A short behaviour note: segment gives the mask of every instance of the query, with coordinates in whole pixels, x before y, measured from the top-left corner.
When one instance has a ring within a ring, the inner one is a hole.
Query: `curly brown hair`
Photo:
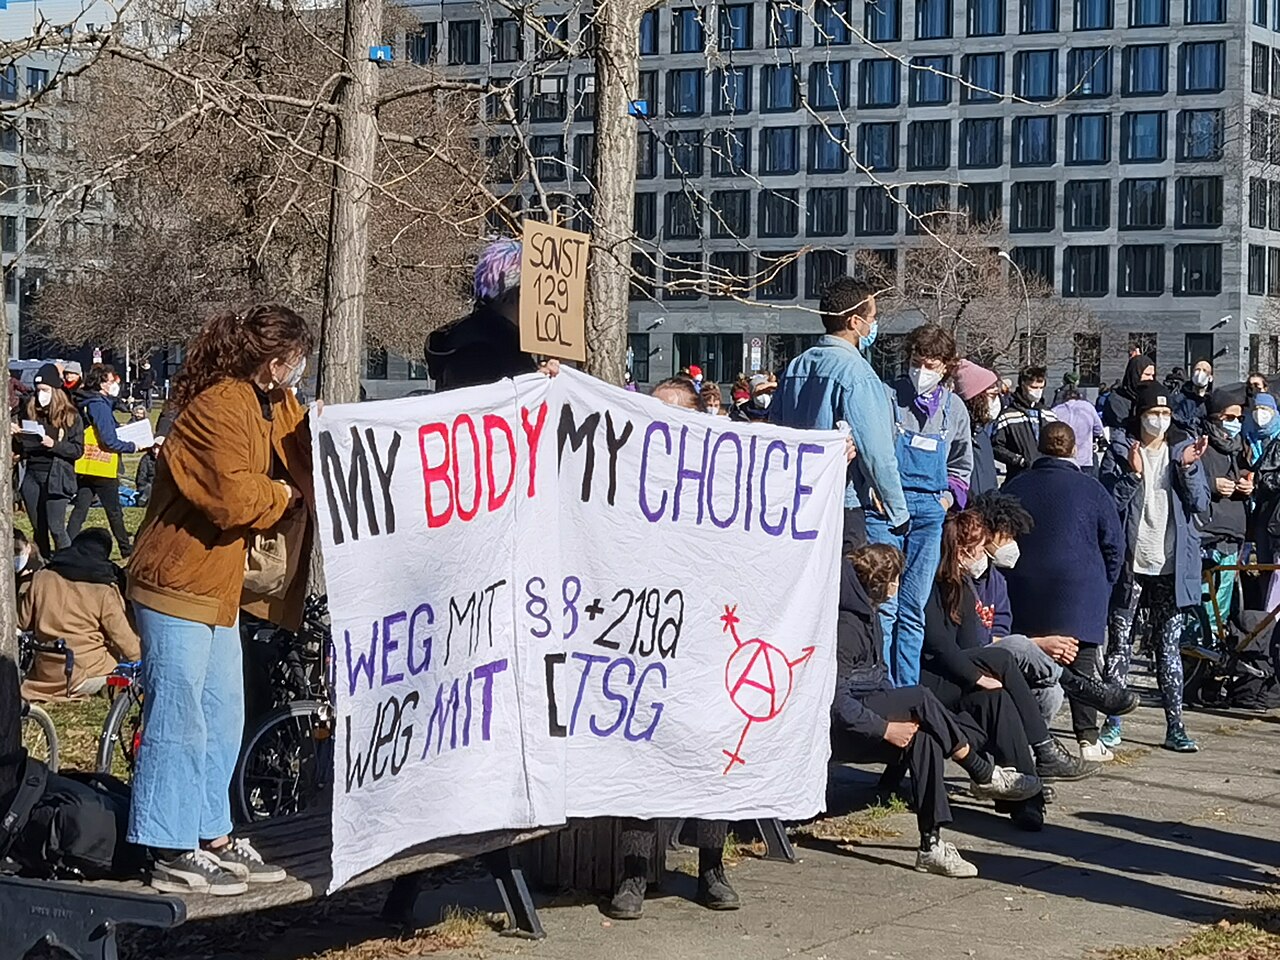
[[[872,603],[877,605],[885,602],[888,598],[890,585],[901,578],[905,563],[903,555],[896,547],[884,544],[869,544],[856,550],[847,557]]]
[[[963,616],[963,604],[973,597],[965,582],[968,573],[961,564],[961,557],[976,550],[978,546],[984,545],[990,537],[990,531],[982,515],[975,510],[969,509],[948,516],[944,522],[941,544],[941,556],[936,578],[942,589],[947,614],[954,624],[960,624]]]
[[[917,357],[942,360],[950,372],[959,362],[955,338],[941,326],[934,324],[923,324],[916,327],[907,334],[903,343],[903,354],[909,358]]]
[[[189,350],[181,372],[176,379],[170,404],[173,410],[180,411],[205,390],[222,380],[231,379],[249,380],[270,360],[310,354],[313,346],[313,335],[307,322],[293,310],[280,304],[259,304],[241,313],[225,312],[212,317],[203,327]]]

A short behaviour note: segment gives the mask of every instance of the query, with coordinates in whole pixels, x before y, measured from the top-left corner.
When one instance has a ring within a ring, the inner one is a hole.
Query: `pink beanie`
[[[963,400],[968,401],[994,386],[998,381],[997,374],[966,359],[960,361],[952,373],[955,391]]]

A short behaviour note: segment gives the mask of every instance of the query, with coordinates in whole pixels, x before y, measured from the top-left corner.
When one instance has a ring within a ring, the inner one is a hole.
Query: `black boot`
[[[1100,770],[1100,764],[1085,760],[1068,752],[1056,738],[1050,736],[1048,740],[1032,745],[1035,758],[1038,776],[1043,780],[1079,780],[1095,774]]]
[[[605,911],[606,915],[614,919],[623,920],[635,920],[641,918],[646,890],[649,864],[647,858],[627,855],[624,859],[624,876]]]
[[[1122,716],[1132,712],[1137,708],[1140,702],[1138,695],[1117,684],[1107,684],[1095,678],[1087,678],[1066,668],[1062,672],[1059,683],[1069,697],[1110,716]]]
[[[740,906],[740,899],[727,880],[723,865],[723,849],[701,848],[699,852],[699,880],[696,898],[698,902],[712,910],[737,910]]]

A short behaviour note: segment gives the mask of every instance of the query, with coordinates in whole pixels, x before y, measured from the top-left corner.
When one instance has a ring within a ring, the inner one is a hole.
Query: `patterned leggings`
[[[620,844],[624,856],[650,857],[654,849],[657,822],[632,819],[623,819]],[[727,836],[728,828],[728,821],[698,819],[694,821],[695,826],[696,844],[699,849],[722,851]]]
[[[1136,575],[1131,603],[1128,607],[1113,610],[1110,619],[1109,636],[1104,668],[1106,682],[1122,685],[1126,684],[1132,656],[1132,629],[1135,616],[1140,607],[1148,608],[1153,631],[1159,630],[1159,636],[1155,638],[1157,677],[1167,724],[1170,728],[1182,723],[1183,668],[1180,649],[1185,620],[1176,602],[1172,575]]]

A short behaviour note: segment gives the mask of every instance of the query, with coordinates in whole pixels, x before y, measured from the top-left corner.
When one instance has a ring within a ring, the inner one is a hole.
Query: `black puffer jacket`
[[[1141,380],[1141,376],[1147,367],[1153,367],[1154,363],[1146,356],[1140,355],[1129,359],[1120,387],[1110,393],[1101,412],[1101,416],[1104,426],[1112,430],[1124,428],[1130,419],[1133,411],[1133,405]]]
[[[892,685],[883,658],[883,644],[878,615],[872,605],[850,562],[846,559],[841,561],[841,583],[837,635],[837,682],[833,713],[837,722],[854,733],[875,739],[882,739],[886,730],[886,720],[862,705],[861,698],[871,693],[889,689]]]
[[[506,377],[513,377],[536,371],[537,365],[533,356],[521,351],[518,327],[490,305],[480,303],[472,313],[445,328],[433,332],[426,341],[425,356],[429,372],[439,391],[495,382]]]

